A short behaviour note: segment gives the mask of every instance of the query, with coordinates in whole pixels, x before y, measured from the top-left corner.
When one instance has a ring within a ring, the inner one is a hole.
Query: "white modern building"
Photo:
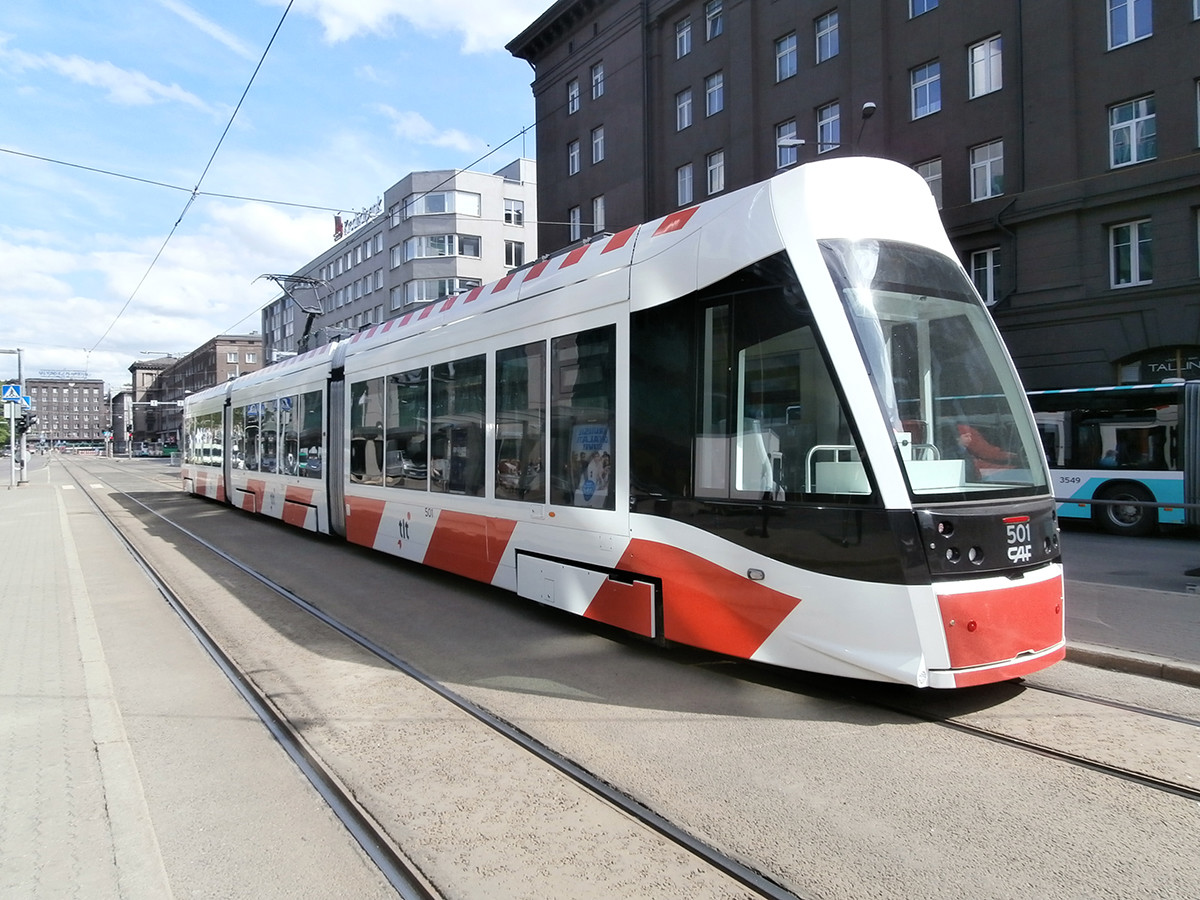
[[[502,277],[509,271],[537,258],[537,218],[536,163],[520,158],[494,174],[460,170],[415,171],[391,187],[374,206],[349,219],[335,216],[334,245],[281,283],[287,292],[261,310],[266,363],[401,315],[414,307]]]

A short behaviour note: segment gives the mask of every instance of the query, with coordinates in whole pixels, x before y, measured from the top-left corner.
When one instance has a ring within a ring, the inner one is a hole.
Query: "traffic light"
[[[32,413],[26,412],[21,415],[17,422],[17,435],[24,435],[29,431],[33,429],[37,421],[36,415]]]

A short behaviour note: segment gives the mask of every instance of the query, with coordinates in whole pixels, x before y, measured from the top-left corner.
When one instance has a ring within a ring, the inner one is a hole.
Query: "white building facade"
[[[335,218],[335,244],[294,274],[306,281],[287,284],[292,297],[282,296],[264,308],[261,315],[266,363],[405,314],[409,309],[496,279],[537,258],[536,163],[520,158],[494,174],[460,170],[415,171],[391,187],[373,207],[346,221]]]

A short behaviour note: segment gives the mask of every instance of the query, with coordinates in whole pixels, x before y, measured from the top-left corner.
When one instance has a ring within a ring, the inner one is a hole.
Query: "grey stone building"
[[[104,432],[111,428],[109,405],[103,380],[84,377],[35,377],[25,379],[25,394],[31,398],[31,411],[36,417],[36,424],[27,435],[27,444],[32,445],[43,444],[53,446],[61,445],[98,444],[104,440]]]
[[[915,168],[928,180],[964,266],[990,305],[1028,387],[1098,386],[1200,372],[1200,0],[993,0],[983,3],[727,0],[559,0],[507,46],[534,67],[542,249],[550,252],[595,230],[614,231],[768,177],[779,169],[821,156],[854,153],[891,157]]]
[[[334,245],[291,275],[293,280],[279,279],[288,292],[262,310],[264,345],[268,363],[301,350],[304,342],[309,348],[404,314],[413,307],[501,277],[508,271],[538,257],[536,167],[531,160],[519,159],[494,174],[460,170],[415,171],[388,189],[378,203],[352,219],[336,221]]]
[[[182,411],[179,404],[187,395],[260,369],[264,363],[263,340],[260,334],[229,334],[216,336],[182,357],[169,356],[135,362],[130,366],[131,388],[114,398],[113,414],[118,452],[123,452],[119,445],[125,441],[155,452],[177,444],[182,424]]]

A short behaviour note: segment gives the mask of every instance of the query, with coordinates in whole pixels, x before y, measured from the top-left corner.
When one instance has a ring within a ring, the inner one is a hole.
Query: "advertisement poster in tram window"
[[[575,487],[573,504],[578,507],[597,508],[608,508],[612,460],[609,425],[577,425],[573,427],[571,456]]]

